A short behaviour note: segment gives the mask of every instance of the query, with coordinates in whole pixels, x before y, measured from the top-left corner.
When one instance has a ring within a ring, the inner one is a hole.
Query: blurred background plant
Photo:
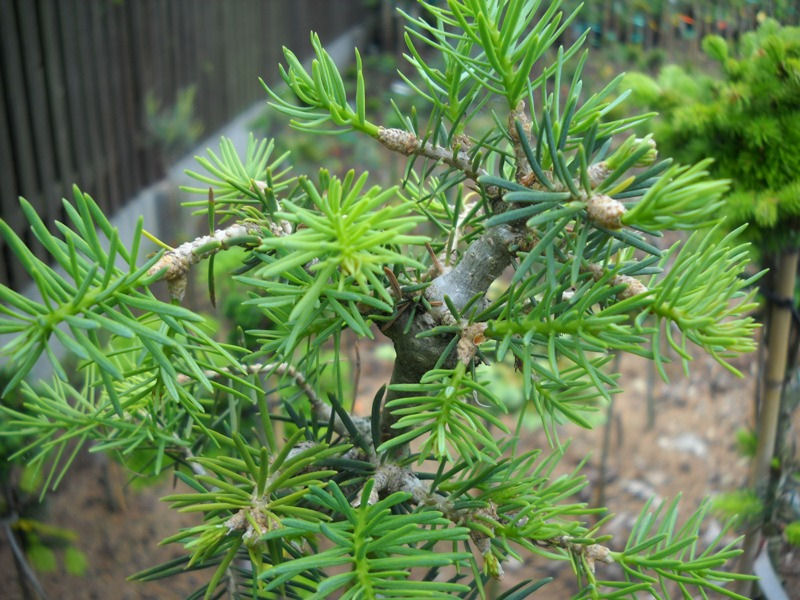
[[[3,536],[11,551],[16,569],[18,586],[26,598],[42,598],[46,597],[37,576],[57,571],[60,563],[68,574],[80,576],[86,572],[87,558],[78,546],[78,534],[73,530],[46,523],[46,503],[41,503],[43,490],[47,485],[44,474],[36,466],[13,461],[9,458],[23,449],[27,442],[24,435],[14,436],[0,436],[0,519]],[[13,393],[3,396],[3,404],[21,409],[22,401],[21,395]],[[4,387],[11,378],[4,369],[0,369],[0,386]]]
[[[203,124],[195,117],[195,100],[197,89],[196,85],[190,85],[177,91],[175,103],[165,108],[161,99],[156,96],[154,92],[149,91],[145,98],[145,109],[146,127],[150,143],[161,156],[164,167],[172,164],[190,150],[195,147],[204,130]]]

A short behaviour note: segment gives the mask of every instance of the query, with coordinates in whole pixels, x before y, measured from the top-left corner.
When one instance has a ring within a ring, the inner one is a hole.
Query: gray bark
[[[476,294],[485,294],[494,280],[498,278],[510,264],[512,253],[509,249],[523,238],[525,232],[510,225],[499,225],[488,229],[477,239],[470,244],[454,268],[436,277],[426,291],[426,298],[432,305],[431,312],[419,311],[414,315],[412,324],[408,325],[409,314],[403,314],[385,333],[394,342],[396,356],[391,382],[396,383],[415,383],[434,366],[453,337],[448,335],[418,338],[418,334],[440,324],[450,314],[443,297],[448,296],[457,309],[462,309]],[[391,417],[384,409],[382,433],[390,438]],[[452,368],[458,360],[454,351],[444,364],[444,368]],[[385,402],[399,395],[390,390]]]

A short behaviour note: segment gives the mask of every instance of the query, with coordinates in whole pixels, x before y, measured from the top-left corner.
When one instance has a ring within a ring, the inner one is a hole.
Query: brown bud
[[[612,283],[614,285],[624,285],[627,287],[617,294],[619,300],[623,300],[647,292],[648,288],[640,281],[632,276],[622,275],[618,275],[613,278]]]
[[[188,275],[183,274],[173,278],[167,279],[167,284],[170,298],[180,303],[183,299],[188,285]]]
[[[609,548],[598,544],[593,544],[585,547],[584,552],[585,558],[591,572],[595,573],[595,564],[599,561],[610,565],[614,560],[610,552]]]
[[[606,195],[592,196],[587,200],[586,207],[589,218],[596,225],[609,229],[620,229],[622,226],[622,217],[625,212],[625,208],[622,203]]]
[[[378,136],[378,140],[385,146],[391,150],[407,155],[411,155],[419,149],[420,142],[418,138],[413,134],[400,129],[379,127]]]
[[[591,187],[595,188],[601,184],[610,174],[610,170],[605,161],[601,161],[601,162],[593,164],[588,167],[588,176]]]

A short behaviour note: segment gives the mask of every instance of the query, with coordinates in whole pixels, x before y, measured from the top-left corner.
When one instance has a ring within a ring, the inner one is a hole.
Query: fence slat
[[[146,97],[149,92],[167,110],[173,107],[179,91],[196,84],[194,119],[201,121],[208,135],[257,99],[265,99],[257,77],[275,78],[282,45],[290,46],[300,57],[308,53],[308,29],[317,29],[325,40],[366,16],[354,8],[360,2],[336,3],[325,0],[249,0],[202,2],[195,0],[138,0],[127,2],[72,0],[0,0],[0,168],[4,179],[0,191],[0,214],[41,257],[45,253],[33,238],[18,207],[17,195],[28,197],[45,220],[65,219],[59,198],[69,196],[72,183],[93,196],[104,211],[110,212],[163,175],[165,165],[161,149],[147,130]],[[25,276],[16,266],[4,241],[0,239],[0,283],[24,286]]]
[[[115,3],[108,3],[103,14],[104,30],[106,34],[108,52],[104,70],[108,84],[111,120],[115,144],[115,153],[117,161],[113,169],[119,176],[119,196],[116,201],[120,207],[136,190],[134,170],[130,168],[132,161],[132,148],[128,138],[132,129],[124,89],[124,82],[129,76],[128,72],[129,66],[123,59],[123,47],[125,43],[124,7]]]
[[[77,39],[80,53],[79,60],[80,72],[81,102],[84,109],[85,128],[83,133],[88,136],[91,155],[89,161],[92,167],[89,180],[83,183],[83,190],[105,204],[112,195],[112,190],[108,176],[110,150],[103,130],[103,117],[101,108],[100,89],[105,83],[97,79],[94,64],[94,53],[102,51],[100,41],[94,38],[95,30],[93,26],[95,3],[86,3],[78,0],[73,6],[77,16],[74,33]]]
[[[61,34],[54,6],[49,0],[40,0],[38,4],[42,38],[45,74],[47,89],[48,104],[51,116],[51,132],[55,153],[58,179],[55,183],[54,197],[45,200],[53,205],[52,214],[64,219],[64,214],[58,199],[68,194],[71,183],[78,176],[75,167],[76,161],[70,141],[70,125],[66,94],[65,71],[60,50]]]
[[[66,183],[68,187],[74,183],[81,187],[86,187],[92,179],[92,150],[85,104],[83,100],[80,49],[76,39],[77,29],[73,8],[74,0],[66,0],[61,3],[51,3],[60,31],[58,51],[61,56],[64,73],[65,94],[63,107],[67,117],[68,134],[75,172]]]
[[[17,178],[17,164],[14,159],[10,123],[5,110],[0,110],[0,172],[4,175],[3,188],[16,191],[20,188]],[[19,262],[13,258],[10,248],[0,240],[0,265],[5,265],[4,269],[0,268],[0,282],[4,276],[10,286],[15,286],[16,282],[25,282],[25,274]],[[0,213],[12,229],[18,232],[22,231],[24,219],[17,202],[16,195],[9,194],[0,194]],[[5,71],[0,67],[0,108],[10,108],[10,99],[6,92],[6,85],[2,76]]]
[[[130,13],[124,13],[124,6],[115,6],[114,11],[118,24],[117,30],[118,34],[117,44],[116,65],[120,75],[119,87],[120,107],[121,113],[120,124],[123,129],[125,153],[123,159],[124,163],[123,167],[128,176],[128,188],[124,190],[124,199],[129,199],[148,182],[142,175],[141,154],[139,150],[141,142],[140,118],[138,117],[141,107],[137,101],[136,80],[133,45],[133,20]]]
[[[51,209],[53,196],[58,197],[59,192],[54,186],[56,182],[56,174],[54,168],[55,157],[51,134],[52,130],[44,72],[43,60],[40,43],[31,43],[31,40],[42,40],[42,35],[39,26],[35,2],[25,2],[18,6],[18,23],[28,99],[28,107],[31,123],[36,160],[34,166],[36,173],[36,198],[34,205],[46,222],[55,216]],[[39,256],[43,258],[48,255],[36,244],[34,248]]]
[[[18,234],[22,235],[21,227],[24,222],[16,200],[17,196],[23,193],[29,196],[35,202],[38,189],[36,170],[36,154],[30,127],[29,105],[24,82],[24,71],[18,34],[15,6],[7,2],[0,2],[0,48],[2,48],[2,61],[0,65],[5,82],[6,97],[10,104],[7,108],[11,143],[13,150],[13,160],[16,168],[18,188],[14,189],[3,205],[9,207],[7,214],[4,209],[3,218],[12,225]]]
[[[132,97],[134,104],[133,114],[135,119],[136,127],[132,133],[134,137],[132,141],[139,159],[141,176],[144,185],[157,179],[161,174],[159,163],[150,146],[145,125],[145,98],[148,91],[147,87],[152,80],[150,53],[152,49],[149,43],[148,32],[149,28],[148,13],[152,0],[142,0],[134,3],[127,3],[130,7],[129,19],[131,31],[131,57]]]

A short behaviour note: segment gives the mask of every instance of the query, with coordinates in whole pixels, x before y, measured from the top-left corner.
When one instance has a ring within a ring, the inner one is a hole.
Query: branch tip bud
[[[617,230],[622,228],[622,217],[626,210],[623,204],[617,200],[605,195],[595,195],[588,198],[586,202],[586,209],[589,217],[592,222],[599,226],[609,229]]]

